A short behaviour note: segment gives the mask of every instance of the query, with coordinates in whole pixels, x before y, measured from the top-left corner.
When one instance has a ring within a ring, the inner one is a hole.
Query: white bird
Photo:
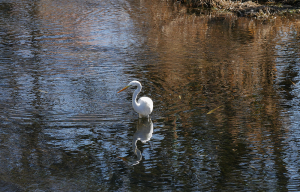
[[[139,118],[149,118],[149,116],[153,110],[153,101],[148,97],[140,97],[138,101],[137,100],[137,96],[140,92],[142,88],[142,86],[140,82],[138,81],[131,81],[129,84],[118,92],[119,93],[123,91],[132,86],[137,86],[137,89],[134,91],[132,99],[132,105],[135,111],[139,114]]]

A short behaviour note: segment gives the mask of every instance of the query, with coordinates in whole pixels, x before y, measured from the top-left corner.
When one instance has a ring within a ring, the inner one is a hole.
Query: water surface
[[[300,24],[297,16],[278,17],[267,20],[258,20],[251,18],[238,18],[233,15],[209,13],[192,14],[183,6],[173,2],[115,1],[78,0],[58,1],[21,1],[15,0],[0,2],[0,52],[0,189],[11,191],[151,191],[294,191],[299,189],[300,146],[299,109]],[[118,91],[132,80],[139,80],[143,85],[142,95],[150,96],[154,102],[154,110],[149,120],[139,120],[131,105],[132,89],[117,95]]]

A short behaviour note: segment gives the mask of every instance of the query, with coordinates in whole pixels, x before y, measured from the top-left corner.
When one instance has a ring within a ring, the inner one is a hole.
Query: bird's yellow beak
[[[116,93],[119,93],[125,90],[129,87],[131,86],[127,86],[125,87]]]

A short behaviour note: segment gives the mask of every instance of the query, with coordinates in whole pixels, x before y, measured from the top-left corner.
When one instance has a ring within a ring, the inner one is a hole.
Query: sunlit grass
[[[256,1],[248,1],[244,2],[240,1],[222,0],[185,0],[181,2],[185,3],[188,7],[197,8],[201,8],[205,9],[208,8],[214,10],[234,12],[235,13],[239,16],[251,17],[264,18],[268,18],[276,14],[298,14],[300,13],[300,9],[297,8],[297,4],[296,3],[294,8],[292,5],[286,5],[282,4],[285,2],[267,3],[261,4]]]

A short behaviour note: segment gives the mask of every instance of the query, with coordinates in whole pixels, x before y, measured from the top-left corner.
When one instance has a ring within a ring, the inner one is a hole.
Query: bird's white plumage
[[[153,101],[148,97],[141,97],[137,102],[137,96],[140,92],[142,88],[141,83],[137,81],[133,81],[128,84],[128,85],[118,92],[118,93],[126,89],[131,86],[137,86],[137,89],[134,91],[132,99],[132,105],[135,111],[139,114],[139,118],[148,117],[150,117],[149,116],[153,110]]]
[[[148,97],[142,97],[140,98],[139,99],[137,103],[140,105],[138,106],[136,106],[133,101],[133,104],[132,102],[133,107],[137,113],[138,113],[140,118],[143,117],[148,117],[151,113],[153,109],[153,104],[152,100]]]

